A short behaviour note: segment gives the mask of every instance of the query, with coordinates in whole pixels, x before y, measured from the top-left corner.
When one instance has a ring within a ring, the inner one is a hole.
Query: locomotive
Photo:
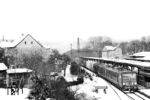
[[[126,91],[137,91],[138,89],[137,83],[136,72],[130,71],[129,70],[116,68],[110,67],[104,64],[99,64],[97,63],[93,65],[93,69],[92,70],[99,75],[109,81],[122,90],[124,91],[128,90]]]
[[[137,77],[136,72],[126,69],[122,67],[114,66],[116,65],[102,63],[98,63],[96,59],[88,60],[90,59],[83,59],[81,60],[82,64],[81,65],[94,72],[101,77],[105,79],[110,82],[118,88],[124,91],[130,91],[130,92],[132,91],[133,92],[138,90]]]

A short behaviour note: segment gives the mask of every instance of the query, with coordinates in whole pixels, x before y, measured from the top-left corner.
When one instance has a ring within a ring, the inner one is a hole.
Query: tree
[[[127,49],[128,47],[128,42],[121,42],[119,47],[122,49],[122,52],[124,55],[128,53]]]
[[[61,64],[63,71],[64,69],[64,77],[66,73],[66,66],[71,62],[71,58],[65,54],[63,54],[62,57],[63,61],[62,66]]]
[[[29,55],[22,55],[23,61],[23,63],[22,67],[25,67],[31,69],[37,73],[42,73],[41,70],[41,69],[45,69],[46,68],[42,67],[43,63],[43,57],[41,55],[37,54],[33,54]]]
[[[50,66],[53,71],[63,70],[65,71],[65,69],[68,63],[69,64],[71,60],[71,58],[65,54],[61,54],[57,51],[59,50],[54,49],[52,52],[52,55],[50,55],[47,63],[49,66],[49,68]],[[56,69],[56,65],[59,69],[58,70]]]
[[[58,59],[62,59],[62,57],[59,52],[59,51],[55,49],[53,50],[52,51],[52,55],[49,56],[47,63],[49,67],[51,70],[52,71],[56,71],[56,62]]]
[[[80,68],[78,64],[76,62],[72,62],[71,65],[70,71],[72,75],[78,75],[79,73]]]
[[[71,86],[70,83],[66,82],[66,81],[63,77],[59,77],[55,80],[52,80],[47,77],[43,76],[41,77],[37,77],[36,75],[32,77],[33,83],[33,85],[31,89],[32,89],[28,97],[28,98],[32,99],[34,98],[36,100],[46,100],[46,98],[55,98],[57,100],[77,100],[79,99],[75,98],[75,94],[77,93],[71,91],[66,87]]]

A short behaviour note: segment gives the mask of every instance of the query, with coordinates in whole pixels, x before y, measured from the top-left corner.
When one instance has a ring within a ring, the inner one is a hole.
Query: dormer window
[[[33,44],[33,41],[31,41],[31,44]]]
[[[26,40],[25,43],[26,45]]]

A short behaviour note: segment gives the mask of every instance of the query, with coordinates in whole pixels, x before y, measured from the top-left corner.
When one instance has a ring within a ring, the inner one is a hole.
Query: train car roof
[[[81,57],[81,58],[93,60],[106,61],[107,62],[120,64],[124,65],[133,66],[143,69],[150,69],[150,62],[143,62],[130,60],[120,59],[111,59],[105,58],[91,57]]]

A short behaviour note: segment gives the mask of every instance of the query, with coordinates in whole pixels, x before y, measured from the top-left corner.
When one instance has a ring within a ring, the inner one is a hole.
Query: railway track
[[[129,93],[123,91],[118,87],[116,86],[111,82],[103,77],[100,76],[95,73],[91,70],[87,68],[82,66],[82,68],[83,68],[93,73],[99,77],[103,78],[105,80],[110,84],[108,85],[112,85],[123,93],[131,100],[150,100],[150,96],[140,91],[134,92],[135,93],[131,93],[127,92]],[[112,86],[111,88],[113,89]],[[116,94],[118,95],[117,92]],[[115,92],[116,92],[116,91],[115,90]],[[120,97],[119,96],[119,98],[120,98]]]
[[[144,93],[145,92],[138,91],[136,92],[146,97],[147,98],[149,98],[149,100],[150,100],[150,97],[150,96]]]
[[[143,95],[142,97],[140,93],[139,95],[136,91],[135,93],[126,93],[127,96],[132,100],[148,100],[148,98],[145,98]]]

